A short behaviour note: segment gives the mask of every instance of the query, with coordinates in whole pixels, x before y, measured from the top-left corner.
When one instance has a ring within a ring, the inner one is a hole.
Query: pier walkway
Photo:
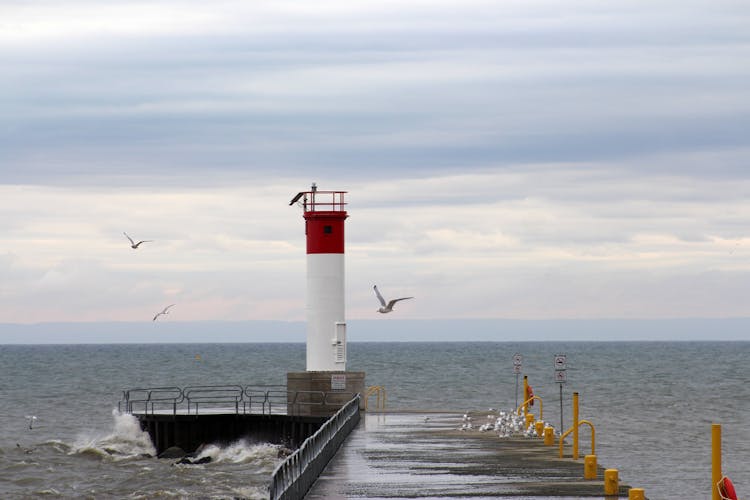
[[[579,499],[583,497],[604,497],[603,468],[599,468],[596,480],[583,480],[583,459],[558,458],[558,446],[545,446],[539,438],[499,438],[494,432],[460,431],[463,414],[426,412],[367,412],[306,495],[306,500],[409,498],[456,498],[470,499],[491,498]],[[620,485],[619,497],[628,498],[628,487]],[[475,422],[481,420],[482,414],[473,414]]]

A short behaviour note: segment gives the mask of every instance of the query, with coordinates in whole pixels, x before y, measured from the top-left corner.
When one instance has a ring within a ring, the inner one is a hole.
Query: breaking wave
[[[155,456],[156,452],[147,433],[141,430],[140,425],[136,417],[113,410],[113,427],[111,433],[104,435],[93,435],[83,434],[78,436],[74,442],[70,445],[57,441],[50,444],[63,448],[70,455],[74,454],[104,459],[120,460]]]
[[[261,471],[269,468],[271,473],[279,460],[279,446],[266,443],[258,444],[251,444],[245,440],[240,440],[227,446],[207,445],[196,456],[197,459],[210,457],[212,463],[220,463],[249,464],[254,466],[253,468]]]

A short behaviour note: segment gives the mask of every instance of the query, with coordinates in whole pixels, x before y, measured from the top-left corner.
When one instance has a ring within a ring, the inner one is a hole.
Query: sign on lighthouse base
[[[307,371],[303,372],[287,372],[287,414],[305,416],[329,416],[334,414],[357,394],[364,398],[365,392],[365,372],[357,371]],[[364,399],[361,399],[360,408],[364,407]]]

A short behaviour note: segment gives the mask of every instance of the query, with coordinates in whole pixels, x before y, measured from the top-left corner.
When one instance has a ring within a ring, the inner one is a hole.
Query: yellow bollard
[[[573,449],[572,456],[573,460],[577,460],[579,457],[579,396],[578,392],[574,392],[573,395]]]
[[[527,429],[532,425],[535,420],[535,416],[532,414],[530,413],[526,415],[526,424],[525,428]]]
[[[544,429],[544,444],[548,446],[554,445],[554,441],[555,439],[554,434],[554,430],[551,426],[546,426]]]
[[[645,492],[643,488],[630,488],[629,490],[629,494],[628,499],[631,500],[645,500]]]
[[[596,455],[586,455],[584,458],[584,479],[588,480],[592,480],[597,478],[597,459]]]
[[[618,469],[606,469],[604,472],[604,495],[618,495],[619,485]]]
[[[527,416],[528,412],[528,403],[526,403],[526,402],[528,398],[527,393],[528,395],[528,376],[524,374],[523,381],[523,399],[524,403],[523,406],[524,416]]]
[[[720,500],[720,495],[718,490],[717,483],[721,480],[722,474],[721,430],[721,424],[712,424],[712,484],[711,488],[712,494],[712,500]]]
[[[540,420],[535,422],[535,430],[538,437],[542,437],[543,433],[544,426],[544,422]]]

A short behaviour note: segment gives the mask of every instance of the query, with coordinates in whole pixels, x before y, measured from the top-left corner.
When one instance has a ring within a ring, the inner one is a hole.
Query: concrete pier
[[[604,498],[603,468],[598,467],[596,479],[583,480],[583,459],[558,458],[558,446],[545,446],[540,438],[499,438],[494,432],[460,431],[463,414],[419,412],[368,412],[322,473],[305,498],[311,500],[361,498],[454,498],[475,499],[493,497],[524,497],[540,499],[576,499],[588,497]],[[628,486],[620,485],[618,495],[605,498],[628,498]]]

